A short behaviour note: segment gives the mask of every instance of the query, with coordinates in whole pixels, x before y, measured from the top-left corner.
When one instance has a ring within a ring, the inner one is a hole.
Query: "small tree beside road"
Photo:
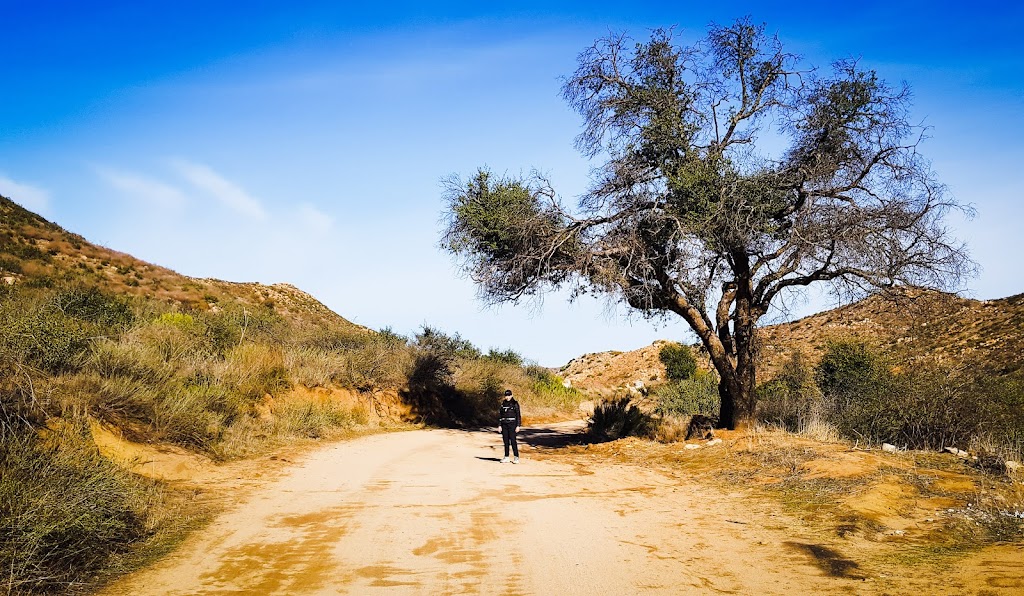
[[[942,220],[953,209],[967,210],[950,197],[918,150],[924,130],[910,121],[908,87],[891,87],[854,61],[837,61],[826,75],[806,66],[760,27],[743,18],[728,26],[711,26],[704,40],[689,46],[678,46],[671,30],[656,30],[647,42],[635,43],[620,34],[601,39],[580,54],[576,71],[564,81],[563,97],[584,119],[577,146],[588,158],[604,160],[575,210],[566,209],[544,177],[497,177],[482,168],[468,182],[453,176],[446,183],[447,225],[441,245],[459,258],[487,301],[512,302],[560,287],[609,295],[649,317],[679,315],[700,338],[720,378],[720,425],[731,428],[751,422],[755,414],[755,326],[773,304],[811,284],[825,284],[845,300],[901,285],[953,288],[973,266],[962,245],[950,236]]]

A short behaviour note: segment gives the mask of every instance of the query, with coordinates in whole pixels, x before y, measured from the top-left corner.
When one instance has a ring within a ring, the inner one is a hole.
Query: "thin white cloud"
[[[170,161],[172,167],[194,186],[235,211],[249,217],[262,220],[267,218],[267,214],[261,203],[236,184],[207,166],[180,159]]]
[[[187,203],[187,197],[180,189],[157,180],[133,173],[97,166],[96,173],[113,187],[131,196],[160,207],[169,208],[179,208]]]
[[[310,231],[323,234],[328,232],[334,226],[334,218],[318,209],[314,206],[305,202],[298,208],[298,217],[303,226]]]
[[[31,211],[42,214],[47,214],[50,206],[50,192],[44,189],[30,184],[17,182],[6,176],[0,174],[0,195],[9,198],[23,207]]]

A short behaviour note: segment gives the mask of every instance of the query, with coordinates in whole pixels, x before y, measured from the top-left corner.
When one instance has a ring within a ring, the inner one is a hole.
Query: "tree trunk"
[[[737,299],[735,314],[733,318],[734,332],[732,336],[732,357],[712,358],[715,367],[721,379],[719,384],[720,406],[719,427],[732,430],[752,425],[756,418],[756,372],[755,317],[749,301],[742,295]]]
[[[719,383],[720,406],[719,428],[727,428],[731,430],[735,428],[735,411],[733,395],[728,383],[723,379]]]
[[[736,366],[735,382],[737,389],[733,396],[735,406],[734,425],[730,428],[751,426],[756,420],[756,345],[755,328],[757,317],[753,310],[749,294],[740,292],[737,297],[734,327]]]

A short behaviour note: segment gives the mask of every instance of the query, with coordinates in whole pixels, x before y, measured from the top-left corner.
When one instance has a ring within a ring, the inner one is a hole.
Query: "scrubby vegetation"
[[[759,415],[761,420],[798,431],[822,422],[831,425],[845,438],[872,443],[887,442],[904,448],[937,449],[953,446],[1000,453],[1004,457],[1019,457],[1024,451],[1024,385],[1018,375],[993,376],[984,374],[984,367],[962,362],[951,364],[936,358],[920,357],[901,367],[892,357],[861,340],[836,340],[827,343],[821,359],[813,368],[800,353],[794,354],[775,378],[759,387]]]
[[[546,369],[523,365],[524,359],[512,350],[482,352],[465,339],[426,327],[413,338],[356,327],[343,319],[301,319],[281,313],[274,306],[221,297],[212,308],[113,293],[93,285],[59,283],[0,285],[0,563],[6,571],[3,586],[15,592],[62,592],[95,581],[96,574],[147,548],[168,523],[167,507],[176,498],[157,483],[135,475],[103,457],[90,435],[90,424],[109,424],[136,442],[171,443],[221,461],[255,454],[292,440],[325,437],[368,421],[380,395],[404,396],[413,419],[436,424],[459,425],[492,424],[498,399],[506,387],[515,390],[529,417],[574,410],[582,398]],[[357,396],[356,403],[331,400],[331,390]],[[326,393],[319,398],[295,397],[313,388]]]
[[[693,373],[691,377],[666,383],[653,390],[652,395],[656,404],[655,409],[657,413],[669,416],[682,416],[698,414],[717,419],[719,408],[718,377],[716,372],[701,370]]]
[[[990,361],[973,361],[968,357],[949,358],[939,354],[910,354],[888,350],[862,339],[838,338],[826,340],[815,359],[798,349],[790,351],[788,359],[773,368],[773,377],[758,387],[758,422],[826,440],[842,439],[873,445],[888,443],[904,449],[940,450],[951,446],[977,454],[978,466],[996,471],[1005,470],[1004,461],[1024,457],[1024,369],[1010,365],[998,366]],[[631,434],[670,442],[683,439],[690,416],[699,415],[713,419],[718,416],[718,376],[713,372],[689,364],[693,356],[685,345],[665,344],[658,353],[667,370],[667,381],[636,393],[623,393],[597,406],[591,429],[593,436],[603,439]]]
[[[5,564],[5,578],[1,586],[13,593],[73,591],[96,573],[106,570],[134,546],[154,534],[164,496],[155,482],[131,474],[102,457],[88,435],[88,429],[76,424],[49,430],[40,438],[25,430],[15,421],[6,418],[0,437],[0,543],[0,560]]]
[[[665,368],[668,379],[675,381],[680,381],[688,379],[693,376],[697,369],[697,364],[691,350],[688,346],[676,343],[667,343],[659,349],[659,358]]]
[[[548,369],[526,362],[522,356],[511,350],[490,350],[486,355],[457,334],[447,335],[432,327],[425,327],[412,339],[411,346],[414,356],[409,382],[408,396],[427,421],[439,424],[466,426],[493,426],[496,422],[496,409],[505,389],[511,389],[522,404],[526,417],[535,419],[575,412],[584,396],[577,390],[564,386],[563,380]]]
[[[588,425],[588,433],[592,439],[599,442],[618,439],[630,436],[653,438],[659,421],[649,413],[640,408],[629,396],[621,396],[615,398],[604,400],[595,406],[594,413]]]

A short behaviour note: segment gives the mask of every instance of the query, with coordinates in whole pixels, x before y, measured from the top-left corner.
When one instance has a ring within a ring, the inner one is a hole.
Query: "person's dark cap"
[[[507,389],[504,393],[505,396],[512,396],[512,394],[513,394],[511,390]]]

